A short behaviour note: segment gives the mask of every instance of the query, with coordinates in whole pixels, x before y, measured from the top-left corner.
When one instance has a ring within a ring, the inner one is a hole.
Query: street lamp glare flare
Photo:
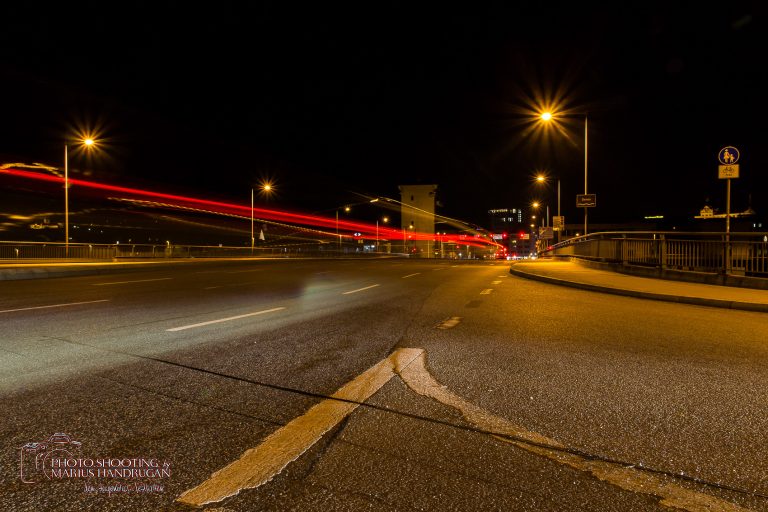
[[[545,112],[541,114],[540,117],[543,121],[550,121],[552,118],[552,116],[551,112]]]

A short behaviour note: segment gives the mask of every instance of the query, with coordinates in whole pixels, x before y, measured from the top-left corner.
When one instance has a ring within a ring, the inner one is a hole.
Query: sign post
[[[719,179],[727,179],[726,216],[726,226],[724,260],[724,268],[727,275],[731,270],[730,231],[730,217],[731,179],[735,178],[739,178],[739,167],[738,163],[740,156],[738,149],[732,146],[727,146],[720,150],[718,154],[718,159],[721,165],[718,166],[718,174]]]

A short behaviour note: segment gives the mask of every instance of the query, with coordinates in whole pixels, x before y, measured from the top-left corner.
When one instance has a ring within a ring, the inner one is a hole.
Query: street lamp
[[[585,143],[584,152],[584,195],[588,194],[588,127],[588,114],[584,112],[584,139]],[[550,112],[544,112],[540,114],[540,119],[545,122],[549,122],[554,120],[554,114]],[[588,234],[588,208],[584,207],[584,234]]]
[[[341,250],[341,238],[339,235],[339,209],[337,208],[335,212],[336,220],[336,234],[338,242],[338,248],[340,252]],[[350,206],[345,206],[344,209],[345,212],[350,212],[351,210]]]
[[[560,206],[561,202],[560,201],[561,197],[560,190],[560,180],[558,177],[557,182],[557,215],[562,221]],[[547,176],[541,174],[536,176],[536,183],[547,183]],[[561,224],[557,231],[558,235],[557,238],[557,242],[560,243],[561,239],[560,233],[562,229],[562,225]],[[543,114],[542,117],[543,120]]]
[[[251,253],[253,254],[255,242],[254,219],[254,189],[252,186],[251,191]],[[264,181],[260,186],[260,194],[264,195],[269,196],[273,193],[274,189],[273,185],[268,181]]]
[[[68,191],[69,187],[68,174],[68,144],[65,144],[64,149],[64,180],[65,202],[65,256],[68,257],[69,253],[69,220]],[[89,137],[80,140],[80,144],[87,149],[93,148],[96,143],[95,140]]]
[[[380,251],[379,250],[379,221],[377,217],[376,224],[376,252]],[[389,220],[388,216],[384,216],[381,221],[385,224],[387,224]],[[374,202],[376,201],[372,201],[370,202]]]

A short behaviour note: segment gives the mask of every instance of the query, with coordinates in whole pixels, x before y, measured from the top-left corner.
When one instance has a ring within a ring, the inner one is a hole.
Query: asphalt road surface
[[[511,277],[506,263],[389,260],[312,260],[185,263],[119,274],[0,282],[0,510],[318,510],[535,511],[558,510],[768,510],[768,315],[643,300],[570,289]]]

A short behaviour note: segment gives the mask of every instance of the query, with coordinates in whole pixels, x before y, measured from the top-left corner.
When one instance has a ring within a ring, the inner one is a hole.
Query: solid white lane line
[[[165,330],[169,332],[174,332],[209,325],[243,318],[265,314],[286,309],[285,307],[279,307],[266,310],[220,319],[204,322],[189,325],[167,329]]]
[[[265,270],[266,269],[261,268],[259,269],[251,269],[245,270],[231,271],[227,271],[227,273],[233,274],[240,273],[259,272],[261,272]]]
[[[158,278],[150,279],[136,280],[116,282],[97,283],[91,284],[94,286],[102,286],[111,285],[124,284],[144,282],[160,281],[165,280],[170,280],[174,278],[168,277],[166,278]]]
[[[492,289],[485,289],[481,291],[480,294],[489,294],[494,290]]]
[[[416,273],[410,274],[402,277],[402,279],[409,278],[414,276],[422,274],[419,272]]]
[[[199,507],[209,503],[219,502],[244,490],[257,487],[269,481],[316,443],[319,439],[375,393],[393,377],[404,370],[415,359],[423,353],[422,349],[405,348],[398,350],[337,390],[331,397],[322,401],[311,408],[303,415],[296,418],[270,435],[260,445],[246,451],[239,459],[212,474],[210,478],[196,487],[182,493],[175,501]]]
[[[341,293],[345,295],[350,294],[351,294],[366,290],[380,286],[379,284],[375,284],[373,285],[358,289],[345,292]]]
[[[33,310],[50,308],[71,306],[78,305],[105,302],[109,301],[109,299],[101,299],[103,300],[86,301],[82,302],[66,303],[50,305],[30,307],[21,308],[5,310],[0,310],[0,314],[3,313],[7,313],[21,311]]]
[[[426,355],[423,351],[408,365],[398,372],[401,378],[411,390],[458,410],[468,422],[483,430],[496,433],[491,435],[495,438],[546,458],[560,464],[591,474],[600,480],[607,482],[623,489],[657,497],[662,505],[672,508],[677,508],[691,512],[715,511],[726,512],[744,512],[749,510],[732,503],[708,494],[685,488],[661,476],[657,476],[645,471],[613,463],[591,459],[562,450],[564,446],[557,441],[519,426],[505,418],[497,416],[455,394],[433,377],[426,368]],[[509,437],[520,439],[525,441],[516,441]]]

